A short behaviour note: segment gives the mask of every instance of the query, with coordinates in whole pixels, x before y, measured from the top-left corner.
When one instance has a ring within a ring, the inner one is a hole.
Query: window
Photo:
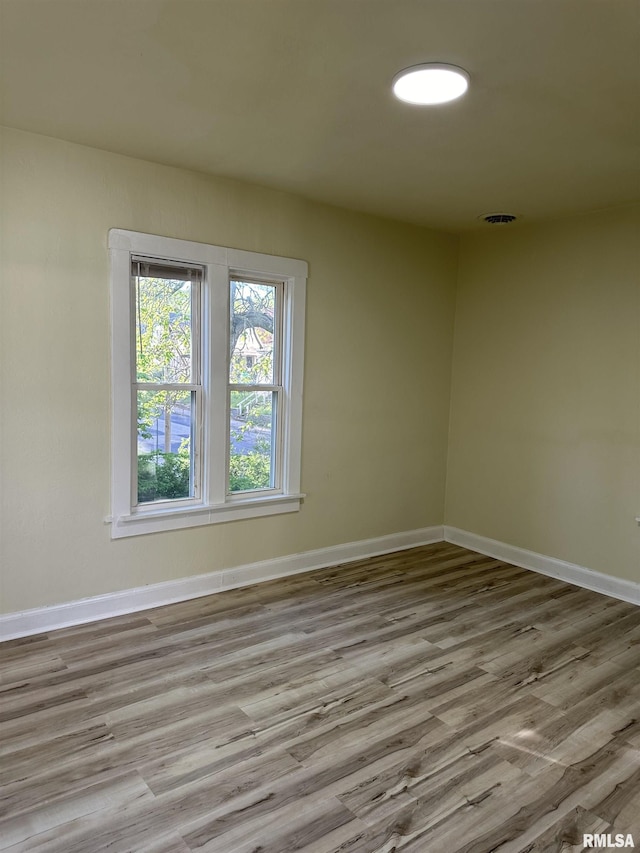
[[[113,229],[108,237],[111,258],[113,443],[112,450],[112,538],[298,510],[300,505],[300,461],[304,311],[307,264],[301,261]]]
[[[131,257],[131,284],[134,303],[135,365],[132,384],[136,438],[136,460],[132,499],[132,507],[171,501],[174,507],[177,501],[195,502],[201,497],[202,423],[203,390],[201,372],[201,297],[203,268]]]
[[[232,277],[230,283],[229,449],[229,493],[278,488],[279,460],[278,426],[283,396],[281,376],[281,321],[282,283],[238,280]]]

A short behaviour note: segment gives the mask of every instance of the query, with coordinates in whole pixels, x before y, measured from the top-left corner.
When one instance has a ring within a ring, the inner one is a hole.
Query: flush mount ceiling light
[[[466,92],[469,84],[469,75],[461,68],[452,65],[436,63],[427,63],[410,67],[397,74],[392,85],[394,95],[401,100],[410,104],[419,105],[433,105],[442,104],[459,98]]]

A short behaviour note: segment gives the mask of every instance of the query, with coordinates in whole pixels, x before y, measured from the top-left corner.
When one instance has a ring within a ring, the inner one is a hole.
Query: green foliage
[[[138,500],[141,504],[158,500],[182,498],[189,497],[190,487],[190,461],[188,447],[182,447],[178,453],[165,452],[160,450],[138,455]]]
[[[272,420],[272,405],[270,400],[268,403],[263,405],[257,404],[251,407],[251,409],[247,417],[247,423],[252,426],[270,427]]]
[[[178,453],[168,453],[160,450],[138,455],[138,501],[143,504],[159,500],[189,498],[190,474],[190,463],[188,446],[184,446]],[[229,487],[231,492],[270,488],[270,454],[263,451],[253,451],[248,454],[231,454]]]
[[[236,345],[236,349],[231,353],[230,370],[230,378],[233,383],[240,384],[272,383],[273,357],[273,351],[272,336],[265,333],[260,329],[252,328],[241,336]],[[251,348],[252,364],[247,364],[246,348]],[[257,347],[265,347],[266,352],[262,353],[256,352]]]
[[[186,282],[140,276],[137,280],[136,299],[136,361],[138,382],[189,382],[191,377],[191,286]]]
[[[136,373],[138,382],[151,382],[186,383],[191,381],[191,284],[182,281],[139,276],[136,283]],[[166,414],[165,451],[170,451],[170,415],[175,408],[186,403],[187,397],[186,391],[165,390],[160,392],[139,392],[137,403],[137,418],[139,435],[146,440],[152,437],[152,426],[156,418]]]
[[[270,488],[270,459],[269,455],[255,451],[245,455],[231,454],[230,460],[230,492],[242,491],[255,489]]]
[[[160,396],[157,392],[143,391],[137,392],[137,417],[138,433],[140,437],[147,440],[153,438],[153,425],[156,419],[162,415],[163,410],[160,404],[161,400]]]

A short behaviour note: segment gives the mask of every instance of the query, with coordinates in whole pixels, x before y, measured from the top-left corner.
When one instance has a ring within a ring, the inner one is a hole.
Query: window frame
[[[111,538],[116,538],[297,511],[304,496],[300,490],[303,366],[307,265],[305,261],[119,229],[110,229],[108,243],[111,265],[112,425],[111,460],[112,484],[111,507]],[[132,488],[137,480],[137,460],[132,389],[136,379],[135,337],[132,333],[131,262],[132,256],[203,267],[203,280],[200,286],[201,365],[202,401],[199,429],[201,435],[202,469],[199,498],[135,505]],[[282,282],[280,345],[281,370],[277,428],[279,488],[228,493],[229,427],[229,318],[230,280],[244,278],[270,283]]]

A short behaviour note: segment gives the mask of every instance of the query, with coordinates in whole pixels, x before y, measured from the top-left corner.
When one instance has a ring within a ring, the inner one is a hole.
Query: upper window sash
[[[189,266],[185,264],[164,259],[141,258],[132,256],[131,263],[132,334],[132,343],[135,354],[135,363],[133,373],[134,382],[140,385],[160,385],[167,386],[178,383],[172,381],[175,377],[150,379],[146,380],[138,375],[138,364],[140,353],[137,346],[141,344],[142,330],[141,306],[139,288],[139,279],[143,278],[190,283],[189,296],[189,335],[190,341],[189,364],[189,377],[179,381],[180,384],[198,386],[202,385],[201,374],[202,348],[201,337],[201,311],[204,268],[200,266]]]

